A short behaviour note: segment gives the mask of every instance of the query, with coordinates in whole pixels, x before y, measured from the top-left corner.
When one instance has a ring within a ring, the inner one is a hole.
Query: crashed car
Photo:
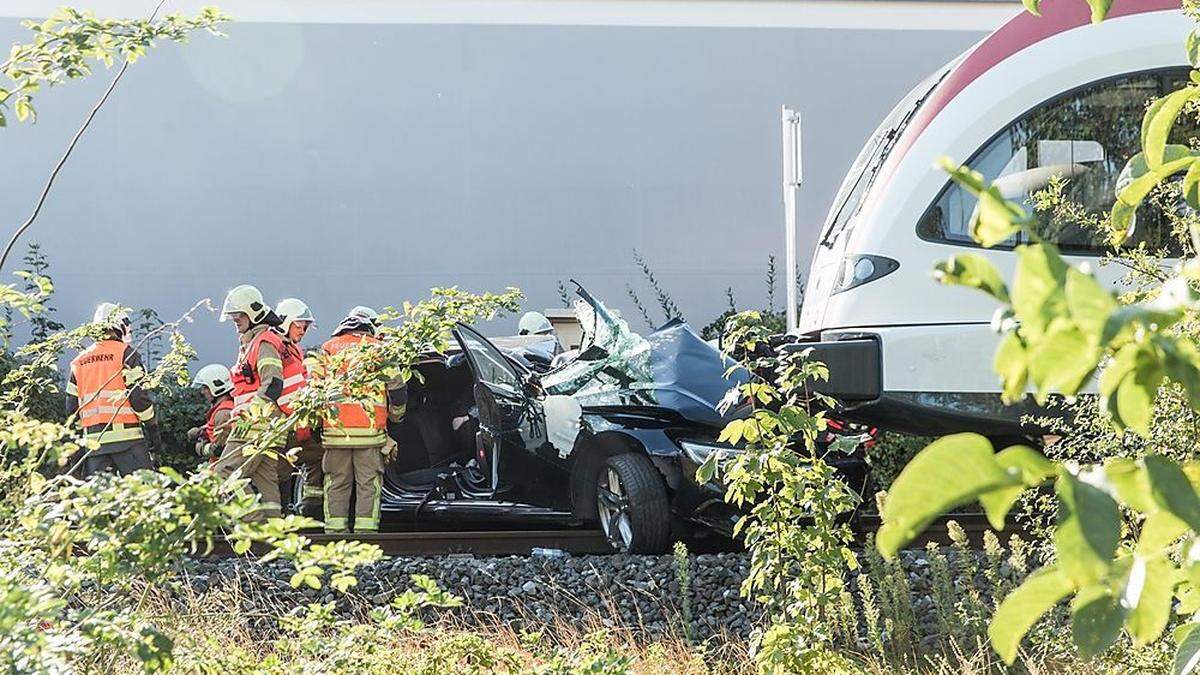
[[[740,514],[724,502],[721,485],[698,483],[695,470],[711,453],[724,450],[714,439],[729,420],[745,411],[719,412],[718,405],[729,389],[749,378],[743,370],[726,375],[730,362],[681,321],[673,321],[644,337],[634,333],[582,287],[576,307],[584,334],[578,352],[559,355],[555,336],[525,336],[489,339],[470,326],[460,325],[454,331],[459,350],[430,356],[415,366],[421,377],[410,380],[408,409],[404,421],[388,430],[399,443],[399,456],[386,467],[381,501],[384,525],[463,528],[598,525],[615,550],[639,553],[664,553],[677,536],[696,532],[729,535]]]

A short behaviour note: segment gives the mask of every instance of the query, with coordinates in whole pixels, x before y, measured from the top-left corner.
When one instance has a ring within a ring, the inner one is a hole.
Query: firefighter
[[[104,302],[95,309],[92,322],[104,326],[105,334],[71,361],[66,406],[68,415],[75,415],[87,439],[100,442],[99,449],[86,451],[80,473],[85,478],[102,471],[110,470],[122,475],[141,469],[153,468],[153,452],[161,448],[161,438],[152,401],[147,393],[133,380],[144,373],[140,355],[129,344],[129,317],[114,303]]]
[[[233,403],[232,393],[233,389],[232,376],[229,368],[220,364],[210,364],[200,369],[195,376],[192,386],[201,388],[204,396],[210,407],[204,425],[190,429],[187,435],[189,440],[194,442],[195,451],[202,458],[214,463],[219,456],[230,432]]]
[[[327,422],[322,432],[322,443],[325,449],[324,460],[325,527],[327,532],[347,532],[350,528],[350,516],[353,511],[353,529],[357,532],[378,532],[380,511],[380,495],[385,454],[396,447],[387,434],[387,420],[399,421],[407,401],[407,391],[403,382],[391,382],[380,387],[369,402],[349,401],[337,404],[337,422]],[[340,367],[342,374],[349,370],[363,347],[379,343],[376,333],[379,321],[378,314],[370,308],[359,306],[351,310],[321,348],[327,358],[352,350],[343,357]],[[353,509],[350,503],[352,490],[354,494]]]
[[[239,336],[239,351],[236,365],[231,372],[233,390],[232,427],[222,453],[214,466],[219,476],[228,477],[236,473],[248,480],[260,496],[260,508],[248,518],[254,520],[280,516],[280,493],[277,455],[282,453],[284,439],[266,444],[270,448],[258,447],[244,453],[243,448],[266,428],[267,418],[279,414],[278,401],[284,392],[284,376],[282,355],[285,349],[280,335],[270,328],[280,325],[279,319],[264,301],[261,292],[253,286],[241,285],[228,292],[222,307],[221,321],[232,320]]]
[[[522,315],[518,325],[518,334],[523,336],[526,335],[549,335],[557,337],[556,332],[548,318],[542,313],[534,311],[529,311]]]
[[[307,382],[309,374],[301,344],[306,333],[316,322],[308,305],[299,299],[289,298],[278,302],[275,311],[281,322],[278,330],[283,337],[284,391],[278,402],[284,414],[291,414],[290,402]],[[323,474],[322,469],[323,449],[318,438],[308,428],[296,427],[290,447],[300,447],[295,459],[301,471],[303,481],[298,509],[301,514],[316,513],[320,512],[323,495]]]

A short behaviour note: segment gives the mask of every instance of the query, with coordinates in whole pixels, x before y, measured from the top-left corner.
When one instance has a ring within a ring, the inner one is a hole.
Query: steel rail
[[[343,540],[359,541],[378,545],[387,556],[436,556],[454,554],[469,554],[487,556],[530,555],[534,548],[557,549],[573,555],[613,554],[602,532],[594,529],[559,529],[553,530],[424,531],[409,531],[362,534],[335,534],[317,533],[305,534],[312,542],[317,544]],[[970,546],[981,547],[984,532],[991,529],[984,514],[953,514],[937,519],[906,548],[922,548],[930,542],[946,545],[951,543],[949,522],[954,520],[965,533]],[[881,517],[872,513],[856,517],[852,524],[857,544],[865,545],[868,535],[876,531],[881,523]],[[226,542],[216,542],[209,556],[227,557],[235,554]],[[1013,535],[1023,535],[1022,528],[1011,526],[994,534],[1003,542]],[[267,551],[262,547],[255,547],[251,553],[261,555]]]

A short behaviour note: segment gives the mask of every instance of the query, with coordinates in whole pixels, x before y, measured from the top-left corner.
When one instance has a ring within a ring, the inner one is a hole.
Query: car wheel
[[[612,547],[620,552],[639,553],[664,553],[670,544],[670,529],[669,506],[665,487],[657,470],[646,457],[636,454],[620,454],[608,458],[601,467],[596,483],[597,510],[601,528]]]

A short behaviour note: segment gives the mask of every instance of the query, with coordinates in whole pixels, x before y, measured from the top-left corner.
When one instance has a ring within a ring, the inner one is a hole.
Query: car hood
[[[576,310],[584,334],[577,359],[541,376],[540,381],[547,394],[572,396],[583,409],[652,407],[669,410],[694,423],[719,426],[742,413],[739,409],[722,413],[720,403],[730,389],[748,381],[748,373],[699,336],[684,321],[674,320],[644,337],[631,331],[625,321],[617,317],[581,287]]]

